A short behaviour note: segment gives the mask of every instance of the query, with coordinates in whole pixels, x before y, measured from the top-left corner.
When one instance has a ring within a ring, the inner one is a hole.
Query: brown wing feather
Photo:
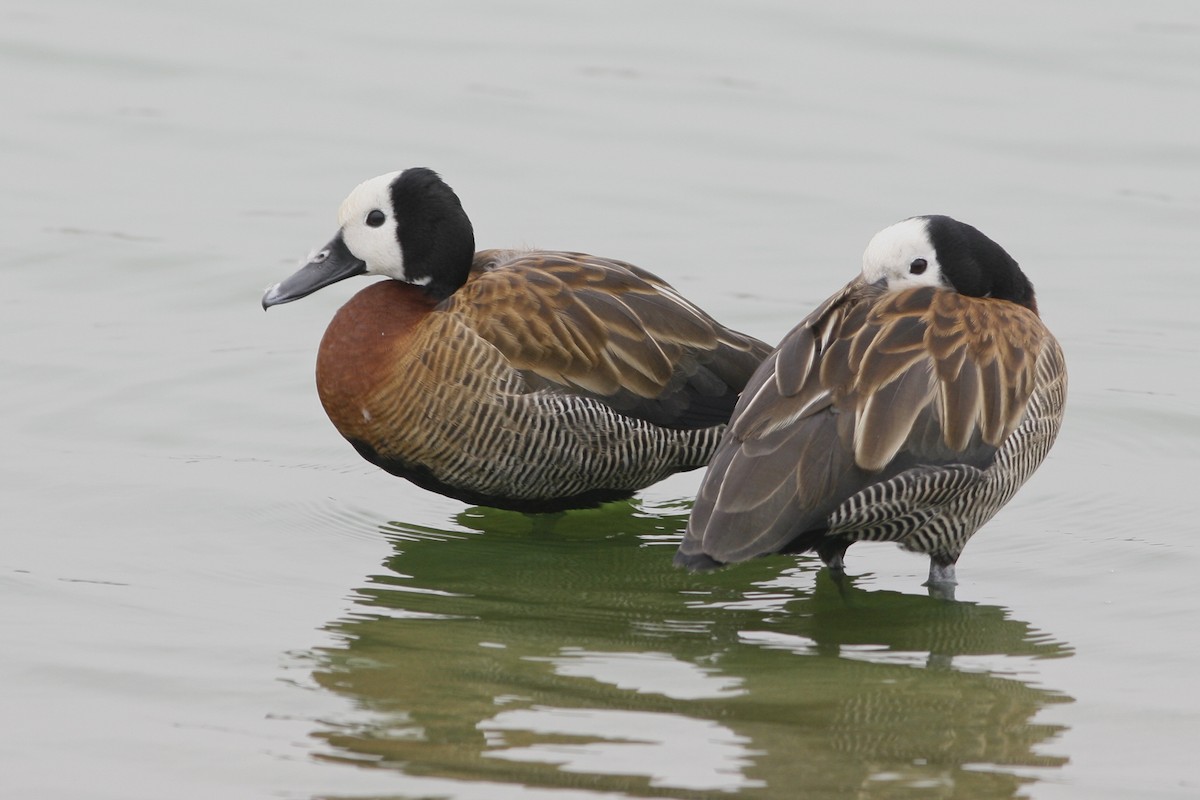
[[[686,300],[664,281],[632,265],[577,253],[541,251],[492,251],[477,253],[471,279],[444,304],[444,310],[465,316],[470,326],[499,349],[514,368],[526,374],[533,383],[592,396],[629,415],[672,427],[705,427],[726,422],[741,389],[770,349],[766,344],[726,328]]]
[[[970,297],[928,287],[887,294],[855,280],[797,326],[751,380],[703,484],[679,555],[682,563],[707,556],[724,563],[793,547],[798,537],[820,532],[830,511],[863,488],[918,464],[986,463],[1023,417],[1034,386],[1036,361],[1044,341],[1052,341],[1036,314],[1015,304]]]
[[[882,297],[870,314],[876,324],[861,329],[852,348],[865,353],[846,400],[853,400],[858,424],[854,448],[859,466],[868,470],[881,470],[903,450],[920,456],[947,451],[964,454],[975,440],[994,449],[1019,425],[1034,384],[1034,364],[1046,331],[1033,312],[1016,305],[923,287]],[[930,430],[916,431],[912,424],[928,407],[937,424]]]

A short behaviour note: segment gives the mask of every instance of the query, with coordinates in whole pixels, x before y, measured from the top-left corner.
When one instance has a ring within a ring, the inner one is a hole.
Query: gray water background
[[[290,3],[9,1],[0,12],[0,209],[5,219],[0,317],[0,796],[37,798],[392,797],[504,798],[745,797],[1190,798],[1200,796],[1196,478],[1200,464],[1200,333],[1194,299],[1200,206],[1200,9],[1192,2],[861,3]],[[1035,478],[971,544],[959,564],[959,604],[933,603],[921,589],[926,563],[891,546],[856,545],[848,556],[854,586],[842,596],[810,558],[775,558],[700,577],[669,567],[700,473],[675,476],[627,503],[568,516],[547,536],[518,515],[465,507],[383,474],[361,461],[326,422],[312,387],[313,354],[328,318],[362,283],[348,282],[264,315],[258,297],[334,231],[336,206],[359,179],[416,164],[437,168],[462,197],[482,247],[527,245],[580,250],[632,261],[661,275],[728,325],[773,341],[858,270],[861,250],[874,231],[910,214],[947,213],[981,227],[1015,254],[1038,288],[1043,316],[1064,345],[1072,372],[1067,421],[1055,450]]]

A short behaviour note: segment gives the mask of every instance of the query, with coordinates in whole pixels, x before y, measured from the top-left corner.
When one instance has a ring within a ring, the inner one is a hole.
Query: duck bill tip
[[[325,287],[348,278],[366,274],[366,263],[352,254],[339,233],[322,249],[314,253],[295,273],[269,288],[262,298],[262,305],[264,309],[303,298]]]
[[[276,283],[267,288],[261,300],[261,304],[264,311],[273,306],[290,302],[297,298],[291,297],[283,297],[280,287],[282,283]]]

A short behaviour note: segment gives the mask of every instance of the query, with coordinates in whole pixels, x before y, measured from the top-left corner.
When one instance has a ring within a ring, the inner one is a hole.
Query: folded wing
[[[792,330],[751,380],[704,480],[677,560],[686,565],[704,566],[706,561],[732,562],[772,552],[819,548],[831,515],[846,499],[911,468],[962,465],[981,469],[991,462],[999,445],[1021,422],[1034,386],[1034,369],[1045,328],[1034,313],[1014,304],[983,300],[929,287],[889,293],[855,279]]]
[[[485,251],[476,256],[473,279],[446,302],[446,309],[466,316],[479,335],[493,344],[534,387],[577,393],[598,399],[621,413],[666,427],[692,429],[726,423],[742,387],[771,349],[764,343],[725,328],[684,298],[662,280],[629,264],[576,253],[557,252]]]

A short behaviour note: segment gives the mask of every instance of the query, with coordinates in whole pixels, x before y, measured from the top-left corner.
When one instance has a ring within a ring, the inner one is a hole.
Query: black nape
[[[998,244],[973,226],[943,215],[929,215],[927,231],[946,278],[960,294],[976,297],[991,297],[1016,303],[1037,312],[1036,302],[1032,284],[1020,269],[1017,261]]]
[[[414,282],[426,281],[424,291],[439,300],[451,295],[466,282],[475,252],[475,244],[472,225],[454,191],[433,170],[420,167],[407,169],[391,185],[391,196],[397,227],[396,236],[402,252],[407,276]]]

